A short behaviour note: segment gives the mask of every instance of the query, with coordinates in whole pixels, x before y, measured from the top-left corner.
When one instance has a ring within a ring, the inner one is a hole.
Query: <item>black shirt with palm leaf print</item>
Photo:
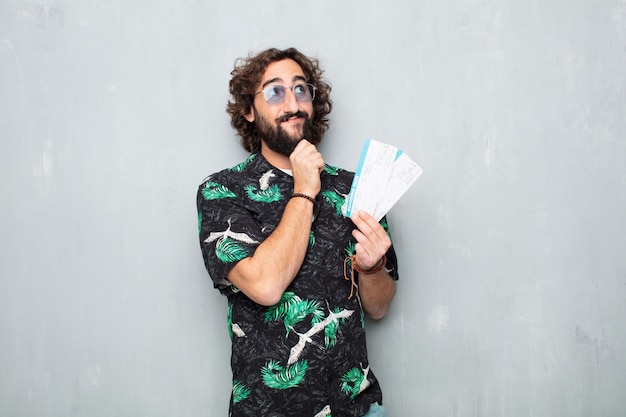
[[[293,191],[293,177],[274,167],[260,154],[252,154],[247,160],[236,166],[211,175],[200,185],[197,197],[200,243],[205,265],[216,287],[228,298],[228,322],[232,343],[231,365],[233,374],[230,415],[234,417],[287,416],[310,417],[335,416],[363,416],[373,402],[383,403],[381,389],[369,365],[366,345],[364,313],[351,276],[350,256],[354,254],[355,241],[351,234],[355,226],[342,210],[349,193],[354,173],[326,165],[321,175],[322,188],[316,199],[308,249],[299,272],[276,305],[267,307],[256,304],[226,280],[227,273],[239,261],[253,254],[257,246],[275,230]],[[397,280],[397,259],[392,245],[387,254],[387,271]],[[388,232],[386,218],[380,222]]]

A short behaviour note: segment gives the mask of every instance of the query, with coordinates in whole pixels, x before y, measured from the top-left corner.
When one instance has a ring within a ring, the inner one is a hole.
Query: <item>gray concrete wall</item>
[[[294,1],[0,0],[0,415],[13,417],[124,416],[175,417],[226,416],[230,382],[226,302],[213,288],[203,267],[197,237],[195,189],[204,176],[245,158],[224,111],[230,70],[236,57],[271,46],[293,46],[320,58],[334,87],[332,126],[321,148],[328,162],[354,170],[363,140],[370,138],[399,146],[424,168],[424,174],[388,215],[400,260],[399,292],[388,318],[368,325],[372,366],[382,383],[390,416],[566,417],[626,415],[626,221],[626,4],[620,0],[495,1],[491,0],[412,1]]]

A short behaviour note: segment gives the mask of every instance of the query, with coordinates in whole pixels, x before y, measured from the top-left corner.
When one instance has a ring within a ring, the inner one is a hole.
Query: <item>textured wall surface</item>
[[[228,77],[235,59],[270,46],[294,46],[320,59],[333,86],[332,126],[321,148],[327,162],[354,170],[363,141],[370,138],[397,145],[424,168],[424,174],[388,215],[400,262],[399,292],[387,318],[367,324],[372,366],[381,381],[391,417],[577,417],[626,415],[626,353],[626,3],[622,0],[572,0],[330,1],[0,0],[0,415],[12,417],[181,417],[226,416],[230,391],[229,344],[225,300],[214,290],[203,266],[197,239],[195,189],[205,175],[237,163],[245,157],[225,113]]]

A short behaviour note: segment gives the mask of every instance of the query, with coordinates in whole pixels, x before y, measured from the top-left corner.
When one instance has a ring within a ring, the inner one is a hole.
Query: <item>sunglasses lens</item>
[[[277,83],[276,85],[271,85],[262,90],[266,102],[270,104],[280,104],[285,100],[286,92],[286,87]],[[309,102],[313,101],[315,94],[315,88],[313,85],[306,83],[302,83],[293,85],[291,88],[297,102]]]
[[[313,87],[308,84],[296,84],[298,85],[294,85],[293,90],[297,101],[302,102],[308,102],[312,101],[312,88]]]
[[[274,85],[267,87],[264,91],[264,97],[267,103],[276,104],[280,103],[284,100],[285,96],[285,87],[280,85]]]

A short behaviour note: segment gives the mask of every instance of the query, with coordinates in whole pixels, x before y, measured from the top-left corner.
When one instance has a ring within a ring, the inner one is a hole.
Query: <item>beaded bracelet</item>
[[[369,269],[363,269],[359,267],[358,262],[357,264],[355,259],[353,263],[354,265],[354,269],[358,272],[364,274],[374,274],[380,271],[385,267],[387,259],[385,254],[383,256],[380,261],[377,265]]]
[[[314,204],[316,203],[314,198],[308,195],[301,193],[293,193],[291,196],[291,198],[296,197],[301,197],[306,199]]]

